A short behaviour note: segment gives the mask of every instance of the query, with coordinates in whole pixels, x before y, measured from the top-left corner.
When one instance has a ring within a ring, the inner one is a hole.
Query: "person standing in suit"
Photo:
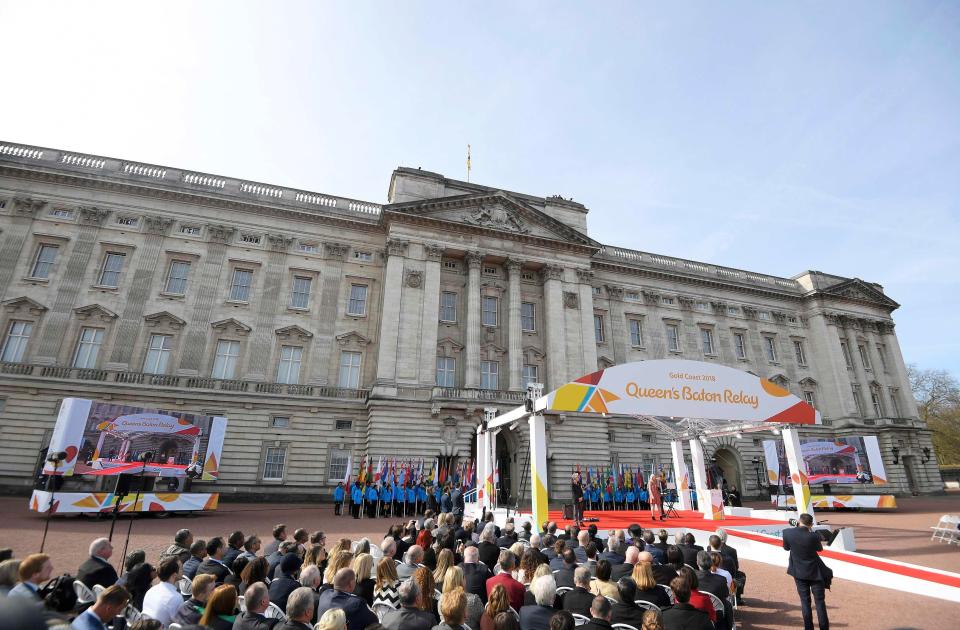
[[[825,578],[829,579],[832,575],[817,553],[822,550],[820,538],[812,531],[813,519],[810,514],[804,513],[799,516],[799,525],[794,528],[782,530],[783,548],[790,552],[787,574],[794,578],[801,601],[801,607],[805,630],[813,630],[811,603],[811,591],[816,605],[818,622],[820,630],[829,630],[829,623],[825,601]]]
[[[81,564],[77,573],[77,579],[91,589],[98,584],[105,587],[109,587],[116,583],[118,577],[115,569],[107,562],[112,555],[113,549],[112,545],[107,538],[97,538],[91,544],[89,550],[90,557]]]
[[[582,525],[584,502],[584,492],[580,474],[579,472],[575,472],[572,476],[571,482],[573,506],[573,517],[574,523],[578,526]]]

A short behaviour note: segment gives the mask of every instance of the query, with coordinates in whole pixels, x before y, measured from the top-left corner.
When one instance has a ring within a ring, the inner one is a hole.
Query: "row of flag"
[[[645,488],[645,479],[652,475],[655,467],[651,464],[646,478],[641,466],[621,463],[616,466],[609,464],[598,466],[583,466],[578,463],[575,467],[575,471],[580,474],[584,484],[588,486],[596,484],[610,492],[614,492],[619,489]],[[706,466],[707,487],[712,488],[717,487],[722,475],[718,466]],[[668,484],[674,481],[674,474],[672,469],[665,470],[661,465],[658,472],[665,476],[665,480]]]
[[[415,485],[423,484],[430,485],[453,483],[461,483],[464,489],[470,489],[475,485],[476,467],[473,459],[461,460],[454,464],[446,458],[435,457],[430,465],[422,458],[405,460],[380,456],[375,466],[372,458],[365,455],[361,459],[356,478],[362,484],[387,483],[396,486],[403,486],[408,483]],[[345,476],[343,482],[345,486],[350,486],[352,475],[352,455],[348,459]]]

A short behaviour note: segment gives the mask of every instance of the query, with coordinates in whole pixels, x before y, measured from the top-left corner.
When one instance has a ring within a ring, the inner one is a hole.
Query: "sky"
[[[559,194],[588,205],[590,236],[604,243],[788,277],[810,269],[877,282],[903,307],[893,313],[906,362],[960,372],[960,2],[940,2],[520,2],[61,2],[0,0],[0,139],[202,171],[384,203],[392,169],[409,165],[465,179],[466,144],[472,145],[472,181],[540,196]]]

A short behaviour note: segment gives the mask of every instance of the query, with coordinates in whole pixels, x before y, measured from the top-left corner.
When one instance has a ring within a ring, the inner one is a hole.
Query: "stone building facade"
[[[942,487],[928,430],[917,416],[891,314],[899,306],[875,283],[812,271],[784,278],[600,244],[588,236],[586,206],[560,197],[538,197],[455,180],[419,169],[397,168],[391,176],[386,205],[155,165],[0,142],[0,487],[26,489],[63,397],[76,396],[226,415],[230,420],[217,490],[227,495],[316,496],[330,492],[351,454],[404,458],[469,457],[484,407],[513,408],[522,402],[527,381],[544,382],[547,391],[590,371],[624,362],[669,357],[717,362],[769,378],[815,404],[825,424],[806,434],[878,434],[893,492],[936,492]],[[669,442],[623,417],[548,416],[549,474],[559,500],[568,490],[562,480],[574,464],[669,462]],[[760,434],[712,440],[706,447],[728,479],[753,494],[759,489],[753,459],[761,454]],[[502,433],[498,455],[506,493],[524,494],[526,426]]]

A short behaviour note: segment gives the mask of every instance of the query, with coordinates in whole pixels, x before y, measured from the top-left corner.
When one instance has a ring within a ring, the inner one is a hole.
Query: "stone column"
[[[468,268],[466,330],[465,358],[466,356],[464,387],[469,388],[480,388],[480,339],[481,317],[480,272],[482,261],[482,255],[477,252],[468,252],[465,257]]]
[[[609,306],[608,321],[609,327],[607,343],[612,350],[614,363],[621,364],[626,362],[626,349],[630,344],[630,337],[626,328],[623,298],[624,290],[622,286],[606,285]]]
[[[275,338],[274,324],[279,309],[285,308],[284,296],[280,293],[284,277],[287,272],[287,252],[294,239],[282,235],[268,234],[266,238],[270,250],[268,255],[263,286],[262,298],[258,300],[256,317],[251,337],[249,359],[245,378],[252,380],[276,381],[275,366],[269,365]]]
[[[29,234],[31,225],[36,214],[44,209],[48,202],[24,197],[18,197],[13,200],[13,210],[4,233],[3,243],[0,247],[0,296],[12,297],[6,293],[7,289],[11,282],[18,260],[26,256],[32,256],[33,252],[24,252],[23,248]],[[30,274],[32,270],[28,266],[26,274]],[[32,260],[27,264],[33,264]]]
[[[895,382],[900,390],[900,396],[898,400],[901,410],[905,417],[918,418],[919,414],[916,403],[912,393],[906,367],[898,340],[894,330],[894,322],[883,322],[878,325],[879,333],[887,349],[887,360],[891,362],[891,371],[895,378]]]
[[[549,265],[542,269],[542,276],[544,287],[544,313],[546,356],[546,391],[552,391],[567,382],[566,375],[567,364],[566,357],[566,341],[564,331],[564,310],[562,286],[563,268]]]
[[[818,375],[823,376],[818,382],[818,393],[817,406],[823,417],[828,418],[850,417],[855,415],[856,409],[851,389],[849,372],[840,345],[839,325],[837,318],[822,313],[809,316],[808,323],[810,334],[808,339],[815,361],[822,356],[825,360],[826,370],[818,368]]]
[[[309,368],[311,375],[307,383],[314,385],[328,385],[331,365],[336,323],[341,314],[339,302],[343,262],[348,249],[346,245],[336,242],[324,242],[323,246],[325,257],[324,265],[321,275],[321,291],[318,309],[317,328],[312,345],[313,359]]]
[[[509,275],[508,326],[509,390],[522,390],[522,370],[523,364],[521,318],[521,293],[520,288],[522,263],[515,259],[508,259],[505,264]]]
[[[392,384],[396,383],[397,367],[397,356],[402,298],[404,257],[408,247],[408,242],[391,238],[387,243],[386,253],[387,259],[383,290],[384,291],[382,317],[380,327],[377,373],[376,384]]]
[[[436,383],[436,365],[439,318],[439,306],[441,263],[443,248],[435,245],[424,245],[425,265],[423,284],[423,301],[421,330],[420,367],[419,382],[421,386],[433,387]]]
[[[80,227],[69,260],[62,264],[63,274],[51,307],[44,319],[35,359],[37,363],[55,364],[64,343],[70,343],[64,339],[67,332],[72,310],[76,305],[76,300],[82,288],[87,290],[86,281],[97,242],[99,230],[110,211],[94,207],[80,207],[78,221]]]
[[[579,296],[581,323],[582,353],[582,363],[578,374],[568,374],[568,379],[571,380],[598,370],[597,353],[597,344],[594,330],[593,309],[593,291],[592,282],[595,274],[590,270],[577,270],[577,274],[580,281],[579,290]],[[609,337],[611,332],[608,328],[604,333]]]
[[[214,307],[214,303],[223,285],[221,275],[227,252],[227,244],[234,232],[234,228],[221,225],[207,225],[207,232],[209,242],[199,278],[193,285],[195,289],[192,310],[187,322],[179,368],[177,374],[185,376],[195,376],[199,374],[210,331],[210,318]]]
[[[847,343],[856,376],[856,382],[859,384],[860,400],[862,407],[862,418],[873,418],[874,414],[870,394],[870,380],[867,375],[862,359],[859,352],[859,341],[857,337],[856,331],[853,327],[853,321],[848,317],[841,316],[840,320],[843,332],[843,336]]]

